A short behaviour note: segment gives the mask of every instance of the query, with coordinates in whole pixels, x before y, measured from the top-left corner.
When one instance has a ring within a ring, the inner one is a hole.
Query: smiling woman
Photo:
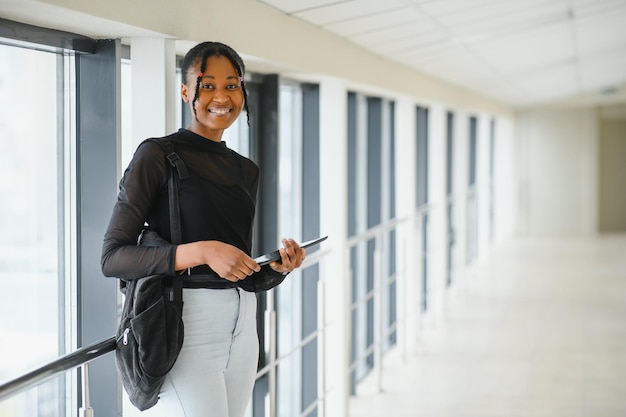
[[[264,291],[283,282],[286,274],[301,266],[305,253],[293,239],[284,239],[279,260],[262,266],[251,258],[253,229],[259,179],[259,167],[251,160],[228,148],[222,140],[223,133],[236,121],[244,108],[248,114],[243,61],[232,48],[217,42],[203,42],[186,53],[181,66],[181,97],[188,105],[193,115],[187,128],[162,138],[147,140],[139,145],[121,180],[118,197],[103,244],[102,267],[104,275],[130,280],[156,274],[183,280],[183,301],[184,342],[176,362],[164,381],[157,404],[141,415],[177,417],[243,417],[251,395],[257,371],[259,344],[257,333],[255,292]],[[189,177],[179,182],[179,199],[181,218],[181,244],[171,244],[168,196],[169,167],[161,147],[155,141],[170,142],[188,169]],[[136,246],[146,224],[148,228],[168,241],[157,247]]]

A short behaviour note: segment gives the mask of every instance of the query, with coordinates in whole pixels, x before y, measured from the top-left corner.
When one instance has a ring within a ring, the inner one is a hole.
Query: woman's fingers
[[[260,270],[260,265],[241,250],[231,245],[215,241],[211,241],[207,243],[211,249],[206,252],[206,262],[219,276],[232,282],[236,282],[245,278]]]
[[[276,271],[284,273],[290,272],[299,267],[300,267],[307,252],[304,249],[300,248],[299,244],[292,239],[282,239],[283,247],[279,250],[281,257],[281,262],[273,262],[269,265]]]

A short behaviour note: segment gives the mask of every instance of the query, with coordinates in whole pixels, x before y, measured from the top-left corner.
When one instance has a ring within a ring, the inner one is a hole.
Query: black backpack
[[[120,288],[126,294],[121,318],[116,335],[116,364],[124,388],[134,406],[142,411],[152,407],[158,402],[158,396],[166,376],[173,366],[182,347],[184,335],[184,327],[182,319],[182,276],[153,275],[148,277],[120,282]],[[170,221],[172,243],[180,243],[180,218],[178,196],[178,180],[183,180],[188,177],[186,166],[176,153],[172,144],[165,139],[151,139],[162,147],[171,166],[168,184]],[[160,246],[168,243],[154,232],[145,230],[139,240],[139,244],[145,246]]]

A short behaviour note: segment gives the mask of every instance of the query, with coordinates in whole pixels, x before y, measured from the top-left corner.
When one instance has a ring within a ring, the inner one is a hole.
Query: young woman
[[[231,47],[217,42],[204,42],[191,49],[183,60],[181,95],[194,114],[190,126],[167,137],[187,167],[190,177],[179,184],[182,244],[153,247],[136,246],[144,226],[170,241],[167,182],[170,168],[158,143],[147,141],[140,144],[121,181],[118,197],[104,240],[102,258],[102,270],[105,275],[126,279],[134,279],[154,274],[184,273],[183,288],[185,337],[182,349],[163,386],[159,402],[144,414],[172,417],[240,417],[244,415],[254,385],[258,355],[258,339],[256,329],[256,295],[250,290],[255,282],[280,282],[285,275],[301,265],[306,252],[292,239],[282,239],[281,260],[261,267],[251,257],[252,231],[260,169],[250,160],[229,149],[221,140],[224,130],[230,127],[247,105],[243,61]]]

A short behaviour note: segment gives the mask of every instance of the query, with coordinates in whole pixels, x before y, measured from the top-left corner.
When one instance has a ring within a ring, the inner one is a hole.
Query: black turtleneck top
[[[211,141],[186,129],[181,130],[164,138],[171,142],[188,169],[189,178],[179,182],[179,193],[182,243],[204,240],[216,240],[230,244],[251,255],[252,232],[259,179],[259,168],[254,162],[229,149],[224,142]],[[170,166],[161,147],[152,140],[146,140],[139,145],[120,182],[118,197],[104,239],[101,263],[104,275],[129,280],[157,274],[175,275],[174,268],[176,245],[149,247],[136,245],[143,228],[154,231],[170,242],[168,198],[168,183]],[[185,287],[219,288],[230,281],[221,278],[205,264],[192,269],[191,276],[202,276],[201,283],[188,277],[184,281]],[[250,291],[263,290],[249,281],[265,282],[285,279],[283,275],[266,266],[239,284],[243,288]]]

